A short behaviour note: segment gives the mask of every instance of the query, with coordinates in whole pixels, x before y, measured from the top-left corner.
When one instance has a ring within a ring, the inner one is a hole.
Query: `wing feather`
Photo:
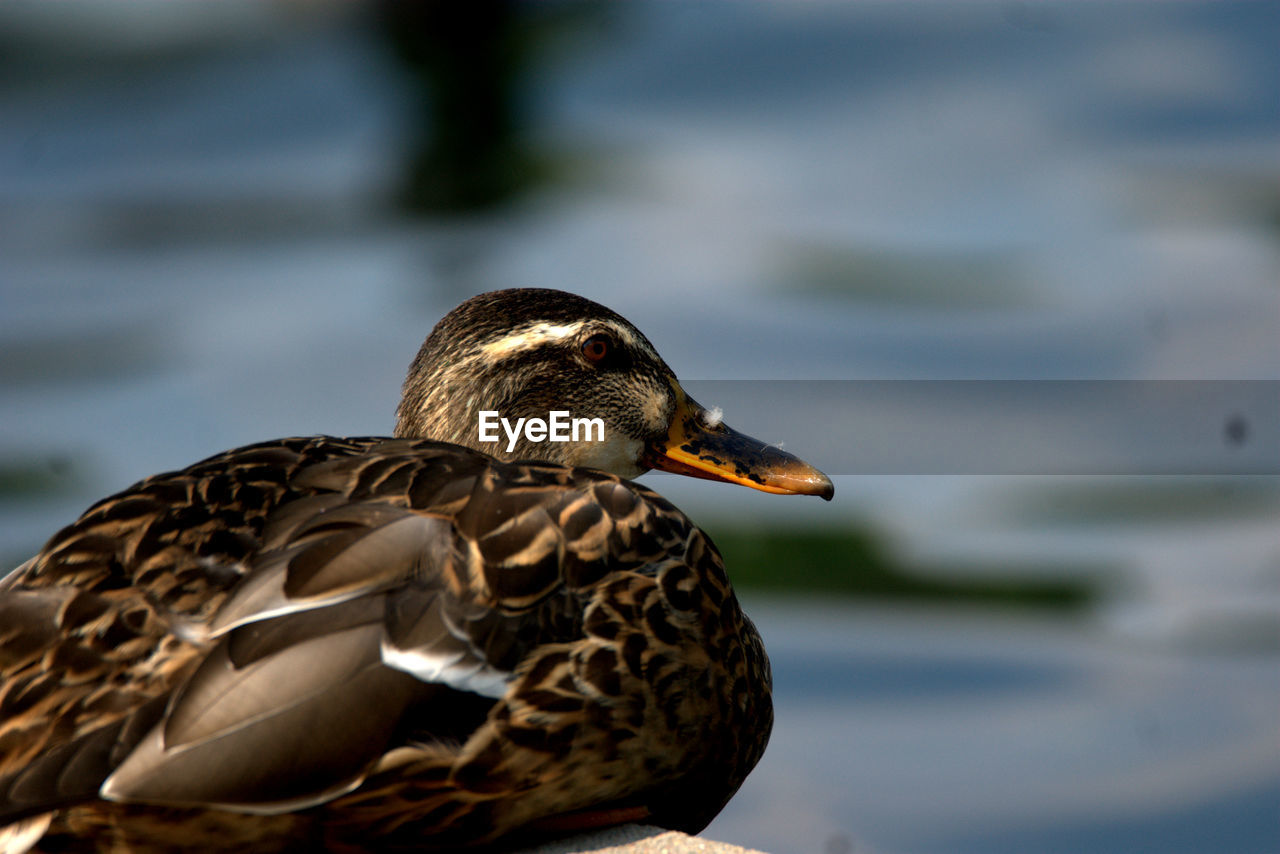
[[[26,608],[30,631],[0,645],[0,667],[32,668],[58,644],[59,621],[72,607],[58,585],[84,581],[154,606],[125,663],[137,675],[154,666],[164,675],[110,701],[121,704],[101,725],[68,739],[51,733],[40,758],[0,781],[0,820],[26,820],[71,803],[93,799],[277,813],[325,803],[377,776],[352,797],[375,806],[409,767],[425,792],[456,785],[475,793],[508,781],[540,779],[570,741],[587,709],[609,722],[609,737],[639,727],[640,708],[620,699],[644,673],[670,665],[663,655],[644,656],[635,626],[650,622],[660,645],[670,604],[692,601],[696,588],[678,571],[692,525],[651,491],[606,474],[538,464],[504,464],[454,446],[430,442],[316,439],[242,450],[140,485],[142,502],[123,495],[92,510],[6,586],[54,584],[48,591],[4,591],[0,609]],[[575,777],[565,765],[566,789],[587,800],[601,797],[603,781]],[[222,524],[242,539],[204,559]],[[167,492],[191,496],[191,505],[164,510]],[[256,502],[239,522],[234,502],[248,495]],[[95,619],[88,601],[75,618],[88,627]],[[130,606],[121,603],[110,615],[121,626]],[[88,689],[68,688],[69,705],[88,695]],[[77,548],[97,562],[84,569]],[[74,660],[57,665],[71,677]],[[116,535],[129,545],[114,552]]]
[[[434,574],[444,560],[453,536],[449,520],[367,501],[360,505],[324,509],[298,527],[301,542],[286,541],[277,548],[256,553],[246,579],[229,596],[211,622],[211,632],[215,636],[251,622],[339,603],[353,598],[387,589],[416,575]]]
[[[228,806],[258,812],[278,812],[326,800],[355,786],[386,748],[406,708],[425,689],[421,682],[382,664],[380,654],[381,624],[371,623],[304,640],[242,668],[235,667],[222,641],[173,701],[166,720],[156,725],[102,785],[102,796],[111,800]]]

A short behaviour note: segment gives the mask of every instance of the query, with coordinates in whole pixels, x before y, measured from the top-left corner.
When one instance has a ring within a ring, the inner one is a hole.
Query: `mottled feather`
[[[474,297],[445,317],[427,338],[405,381],[395,438],[291,438],[234,449],[181,470],[157,475],[97,503],[0,584],[0,853],[15,854],[31,847],[60,852],[441,850],[634,817],[696,832],[720,810],[761,756],[772,724],[769,665],[759,637],[738,606],[720,557],[706,535],[657,493],[624,479],[655,466],[780,491],[832,496],[831,482],[812,467],[720,425],[693,440],[700,413],[645,337],[618,314],[580,297],[551,290],[512,290]],[[480,442],[474,425],[480,409],[520,418],[566,408],[607,423],[608,441],[535,445],[527,436],[510,452]],[[732,464],[708,473],[708,455],[723,452]],[[692,457],[682,448],[695,440],[713,449]]]
[[[758,756],[769,727],[767,661],[733,598],[718,555],[702,533],[657,494],[611,475],[546,464],[506,464],[454,446],[425,441],[311,438],[257,446],[149,480],[91,509],[79,522],[59,533],[0,599],[5,693],[0,701],[6,739],[0,772],[0,822],[57,808],[51,835],[88,824],[119,825],[134,843],[164,844],[164,823],[139,822],[137,803],[292,815],[278,829],[346,845],[374,835],[384,846],[447,845],[492,839],[542,817],[619,802],[645,803],[659,821],[696,830],[729,798]],[[223,520],[225,535],[173,523],[196,512]],[[720,675],[712,665],[720,653],[738,666]],[[252,488],[253,507],[236,508],[235,495]],[[694,791],[673,795],[691,774],[701,782]],[[107,526],[117,546],[111,553],[100,540]],[[710,621],[696,606],[718,605]]]

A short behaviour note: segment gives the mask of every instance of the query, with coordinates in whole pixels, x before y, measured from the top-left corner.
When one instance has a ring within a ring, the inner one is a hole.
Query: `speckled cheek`
[[[572,465],[604,470],[630,479],[644,472],[637,464],[643,449],[643,443],[639,440],[616,433],[610,433],[606,427],[606,434],[603,441],[582,442],[573,447],[570,461]]]
[[[667,431],[673,406],[669,396],[656,389],[644,396],[641,406],[641,414],[647,428],[654,433]]]

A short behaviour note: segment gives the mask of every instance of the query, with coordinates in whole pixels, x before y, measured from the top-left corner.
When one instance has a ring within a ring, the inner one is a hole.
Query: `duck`
[[[391,437],[294,437],[235,448],[180,470],[157,474],[93,505],[0,583],[0,851],[433,851],[510,845],[633,820],[696,834],[724,807],[762,756],[772,727],[771,672],[762,640],[735,595],[720,554],[708,536],[662,496],[631,479],[655,469],[782,494],[833,496],[833,482],[808,462],[734,430],[691,398],[645,336],[622,316],[584,297],[549,289],[509,289],[471,297],[436,323],[409,368]]]

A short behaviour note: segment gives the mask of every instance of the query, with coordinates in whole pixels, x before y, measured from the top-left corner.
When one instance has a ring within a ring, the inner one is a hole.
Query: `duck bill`
[[[831,501],[835,488],[829,478],[811,465],[776,447],[740,433],[710,417],[705,409],[677,388],[677,406],[665,438],[650,445],[643,460],[646,467],[689,476],[738,484],[769,493],[815,495]]]

